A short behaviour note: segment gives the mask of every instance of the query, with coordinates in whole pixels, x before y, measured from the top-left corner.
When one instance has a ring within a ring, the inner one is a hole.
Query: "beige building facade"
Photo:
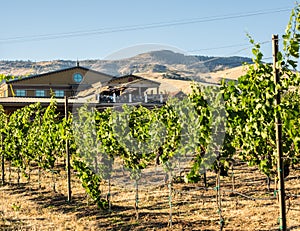
[[[17,109],[32,103],[39,102],[46,107],[50,102],[52,97],[56,98],[57,105],[59,110],[63,111],[64,107],[64,98],[66,97],[73,100],[71,104],[77,107],[86,103],[93,103],[96,107],[101,108],[111,107],[117,104],[134,103],[146,104],[145,106],[152,104],[162,103],[163,99],[162,95],[158,95],[160,83],[155,81],[144,78],[139,76],[131,75],[116,77],[86,68],[79,66],[78,62],[76,66],[60,70],[27,77],[13,79],[5,82],[2,82],[0,86],[0,103],[8,113],[12,112]]]
[[[93,83],[100,82],[101,84],[105,84],[114,77],[100,72],[91,70],[81,66],[77,65],[77,66],[70,68],[37,75],[33,76],[26,77],[18,79],[19,78],[14,79],[4,82],[0,85],[0,97],[26,97],[49,98],[53,96],[56,98],[63,98],[66,96],[68,97],[76,95],[78,91],[89,88]]]

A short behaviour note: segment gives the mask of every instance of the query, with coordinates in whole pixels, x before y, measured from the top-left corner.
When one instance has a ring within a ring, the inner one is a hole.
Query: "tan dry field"
[[[208,190],[204,189],[202,181],[196,184],[174,183],[172,196],[173,216],[173,228],[168,227],[169,213],[168,187],[160,179],[155,181],[153,172],[147,169],[142,177],[139,195],[139,220],[136,220],[134,207],[135,197],[133,183],[121,169],[117,167],[112,180],[112,212],[99,210],[86,196],[77,178],[73,174],[72,181],[72,187],[73,199],[71,203],[67,203],[67,195],[65,174],[63,166],[59,166],[60,174],[55,177],[56,183],[56,192],[53,192],[51,174],[44,172],[42,176],[42,189],[38,189],[36,168],[32,173],[31,184],[26,183],[26,178],[21,178],[21,185],[16,185],[16,172],[11,175],[11,183],[0,187],[0,230],[220,230],[218,208],[217,210],[215,183],[216,173],[207,172]],[[221,178],[222,214],[226,224],[223,230],[278,230],[279,205],[273,191],[268,192],[265,181],[265,177],[253,167],[249,167],[241,163],[235,166],[233,174],[235,180],[234,193],[232,191],[232,176]],[[300,230],[300,170],[298,165],[286,179],[286,191],[287,223],[290,230]],[[102,184],[101,189],[103,194],[107,193],[107,184]],[[145,179],[154,180],[150,184],[144,183]],[[164,176],[162,171],[157,176],[158,178]],[[271,188],[275,187],[272,182]]]
[[[187,94],[191,93],[191,87],[192,81],[179,80],[173,79],[163,78],[163,73],[149,73],[145,72],[143,73],[135,73],[136,75],[156,81],[161,83],[160,87],[160,91],[164,93],[175,93],[181,91]],[[212,85],[219,84],[222,79],[232,80],[236,80],[247,72],[247,66],[241,66],[233,68],[232,68],[220,71],[205,73],[206,76],[210,76],[209,82],[205,83],[206,82],[199,82],[203,85]]]

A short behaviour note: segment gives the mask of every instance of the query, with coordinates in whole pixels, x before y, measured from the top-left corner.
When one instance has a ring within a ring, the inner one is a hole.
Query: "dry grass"
[[[194,184],[175,183],[172,196],[173,216],[173,228],[168,228],[169,211],[168,188],[162,183],[163,175],[160,170],[145,171],[140,187],[140,220],[135,219],[134,203],[135,199],[133,183],[128,177],[127,172],[123,173],[119,166],[114,173],[112,192],[112,198],[113,204],[111,212],[99,210],[94,204],[89,201],[75,176],[72,178],[73,202],[67,203],[65,173],[61,165],[61,172],[56,177],[56,186],[57,192],[53,192],[51,174],[43,173],[42,189],[38,189],[37,178],[37,170],[33,171],[32,179],[30,184],[26,183],[26,179],[22,177],[22,183],[18,186],[15,181],[16,173],[12,174],[12,180],[10,184],[0,187],[0,230],[219,230],[219,216],[216,205],[215,174],[211,172],[208,173],[208,189],[204,190],[202,183]],[[224,177],[221,182],[222,202],[222,213],[225,220],[224,230],[278,230],[277,219],[279,215],[278,203],[272,192],[267,191],[264,177],[255,169],[239,164],[234,171],[235,183],[235,191],[247,195],[248,197],[231,193],[232,186],[231,177]],[[293,170],[286,180],[287,198],[287,222],[290,230],[300,230],[300,197],[294,196],[300,193],[300,179],[299,170]],[[146,179],[150,180],[151,176],[156,171],[157,181],[153,180],[151,184],[147,184]],[[107,192],[107,185],[101,185],[103,193]]]
[[[192,91],[191,87],[192,81],[179,80],[173,79],[163,78],[163,73],[159,73],[146,72],[142,73],[137,73],[135,74],[158,82],[161,83],[160,87],[160,91],[165,93],[169,93],[181,91],[187,94],[191,93]],[[207,83],[203,82],[200,84],[207,85],[216,84],[220,84],[221,79],[236,80],[241,76],[245,74],[247,70],[247,66],[240,66],[238,67],[232,68],[220,71],[215,72],[205,73],[206,76],[209,76],[209,79],[207,79]]]

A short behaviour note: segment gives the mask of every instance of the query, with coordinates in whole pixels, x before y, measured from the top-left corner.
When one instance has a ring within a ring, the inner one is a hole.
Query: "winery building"
[[[159,89],[160,83],[155,81],[144,78],[139,76],[131,75],[116,77],[109,75],[80,66],[77,61],[77,65],[73,67],[46,73],[3,81],[0,86],[0,103],[8,113],[13,111],[19,108],[35,102],[40,102],[44,105],[48,105],[52,97],[56,98],[58,107],[63,107],[65,97],[69,97],[71,105],[81,105],[87,103],[93,103],[100,107],[108,107],[114,104],[135,103],[139,102],[142,104],[156,104],[163,103],[164,96],[159,94]]]

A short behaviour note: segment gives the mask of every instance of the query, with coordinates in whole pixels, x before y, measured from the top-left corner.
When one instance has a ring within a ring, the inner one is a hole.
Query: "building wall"
[[[8,92],[8,85],[5,84],[5,85],[0,86],[0,97],[7,97],[9,93]]]
[[[69,69],[65,70],[36,76],[37,77],[26,78],[19,81],[13,81],[7,84],[3,84],[0,88],[0,97],[9,97],[16,96],[17,90],[25,90],[26,92],[25,97],[36,97],[36,90],[45,90],[45,97],[50,97],[56,89],[57,90],[64,91],[64,96],[71,96],[75,95],[78,90],[83,90],[91,86],[92,83],[101,82],[105,83],[111,79],[111,76],[92,71],[86,70],[79,67],[77,68]],[[74,81],[73,75],[79,73],[83,76],[83,80],[79,83]]]

